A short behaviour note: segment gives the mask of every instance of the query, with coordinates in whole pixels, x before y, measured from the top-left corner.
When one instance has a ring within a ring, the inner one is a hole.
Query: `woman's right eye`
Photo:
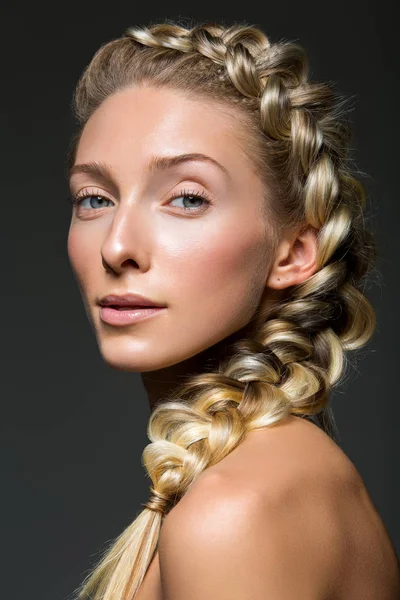
[[[110,202],[112,201],[103,196],[95,194],[80,194],[76,195],[72,195],[69,199],[72,204],[81,207],[83,201],[89,198],[94,198],[96,202],[100,202],[100,206],[93,206],[91,201],[90,204],[91,204],[90,208],[83,208],[85,210],[103,208],[106,202]]]

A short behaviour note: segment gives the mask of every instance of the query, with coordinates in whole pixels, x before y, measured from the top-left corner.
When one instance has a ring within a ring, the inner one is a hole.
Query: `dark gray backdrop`
[[[378,330],[366,350],[361,352],[344,385],[333,396],[333,406],[341,437],[341,446],[358,468],[395,545],[400,548],[397,433],[399,420],[398,395],[398,235],[399,213],[397,178],[398,173],[397,82],[397,37],[394,1],[294,2],[263,3],[262,8],[248,2],[235,12],[229,2],[204,6],[202,13],[186,2],[171,2],[163,7],[146,9],[136,3],[66,3],[55,12],[37,3],[2,9],[1,57],[2,195],[2,280],[1,467],[1,532],[2,596],[8,600],[66,600],[108,541],[117,536],[135,517],[148,496],[148,482],[141,464],[141,453],[148,441],[146,434],[149,409],[139,375],[112,371],[102,362],[68,261],[66,243],[71,209],[66,200],[68,189],[64,177],[65,155],[74,126],[69,107],[73,88],[83,69],[101,44],[122,34],[127,26],[176,18],[241,20],[260,25],[274,42],[284,38],[300,42],[309,53],[312,77],[336,82],[341,92],[356,98],[352,115],[356,136],[354,159],[367,176],[363,180],[372,199],[371,221],[377,234],[380,259],[368,293],[377,308]]]

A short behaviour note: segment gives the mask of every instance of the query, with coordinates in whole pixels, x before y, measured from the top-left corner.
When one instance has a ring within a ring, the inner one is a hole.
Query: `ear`
[[[317,231],[310,226],[305,229],[285,233],[278,245],[276,252],[275,258],[273,262],[266,282],[266,286],[273,289],[282,289],[302,282],[307,279],[315,273],[317,266]]]

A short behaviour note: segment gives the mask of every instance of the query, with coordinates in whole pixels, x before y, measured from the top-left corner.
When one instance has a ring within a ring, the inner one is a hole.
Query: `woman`
[[[200,24],[190,28],[168,23],[128,29],[124,36],[101,46],[81,77],[74,96],[74,108],[80,127],[69,151],[69,172],[73,209],[68,241],[69,256],[103,359],[115,369],[141,372],[152,410],[143,462],[152,481],[151,498],[137,518],[117,539],[81,587],[78,599],[109,600],[285,599],[330,600],[395,600],[400,592],[398,563],[394,547],[355,467],[335,442],[335,427],[328,403],[329,391],[342,377],[345,351],[361,347],[370,339],[375,325],[373,308],[362,293],[363,280],[374,260],[374,244],[364,222],[365,192],[349,168],[350,131],[345,118],[344,103],[327,84],[308,82],[306,55],[300,46],[288,42],[272,44],[260,29],[245,25]]]

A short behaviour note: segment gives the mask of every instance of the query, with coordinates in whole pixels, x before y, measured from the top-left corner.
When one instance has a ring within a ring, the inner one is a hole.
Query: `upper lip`
[[[100,299],[99,304],[103,306],[154,306],[165,307],[165,306],[151,299],[146,297],[139,294],[128,293],[123,295],[113,294],[107,295]]]

